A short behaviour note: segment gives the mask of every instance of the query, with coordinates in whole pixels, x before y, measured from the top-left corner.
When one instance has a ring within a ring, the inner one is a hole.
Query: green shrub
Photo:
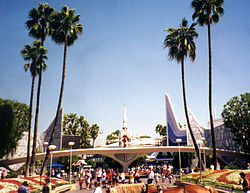
[[[230,164],[224,167],[224,169],[239,169],[241,168],[237,166],[232,164],[231,162]]]
[[[9,173],[6,177],[7,178],[17,178],[18,177],[18,173],[14,172]]]

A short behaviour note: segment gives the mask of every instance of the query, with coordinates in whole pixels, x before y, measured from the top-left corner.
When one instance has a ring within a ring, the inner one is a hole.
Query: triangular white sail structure
[[[187,135],[186,130],[180,129],[179,125],[178,125],[172,104],[169,96],[167,95],[169,94],[165,94],[166,108],[166,116],[167,128],[167,132],[168,138],[167,145],[174,146],[179,144],[176,143],[176,139],[180,139],[182,140],[182,144],[186,144],[187,142]]]
[[[195,138],[197,140],[201,140],[204,135],[204,129],[205,129],[200,123],[198,120],[189,108],[188,109],[188,114],[190,122],[191,127]],[[188,128],[187,131],[188,135],[187,141],[188,139],[187,144],[189,145],[193,145],[193,144]]]

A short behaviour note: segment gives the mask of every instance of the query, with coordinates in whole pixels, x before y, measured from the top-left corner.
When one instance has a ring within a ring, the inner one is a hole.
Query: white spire
[[[128,128],[127,121],[126,107],[126,105],[124,105],[123,110],[123,123],[122,127],[123,129],[127,129]]]

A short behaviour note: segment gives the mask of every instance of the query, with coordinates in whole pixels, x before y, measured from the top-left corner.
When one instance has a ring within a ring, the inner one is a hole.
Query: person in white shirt
[[[124,185],[125,181],[125,174],[123,170],[120,177],[121,177],[121,180]]]
[[[102,178],[102,169],[103,168],[99,167],[96,172],[96,180],[99,182],[101,182]]]
[[[100,187],[100,183],[96,181],[95,181],[94,185],[95,187],[92,193],[102,193],[102,188]]]
[[[107,178],[105,169],[103,169],[102,174],[102,185],[105,186],[106,184],[106,182]]]
[[[148,175],[148,182],[147,180],[148,184],[152,184],[154,177],[154,171],[151,169],[150,168]]]

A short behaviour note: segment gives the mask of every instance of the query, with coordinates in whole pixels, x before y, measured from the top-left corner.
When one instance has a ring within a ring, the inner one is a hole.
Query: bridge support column
[[[118,163],[122,165],[123,169],[124,172],[128,172],[129,165],[138,158],[143,155],[145,154],[141,153],[124,153],[122,154],[104,154],[107,156],[113,159],[118,162]]]

